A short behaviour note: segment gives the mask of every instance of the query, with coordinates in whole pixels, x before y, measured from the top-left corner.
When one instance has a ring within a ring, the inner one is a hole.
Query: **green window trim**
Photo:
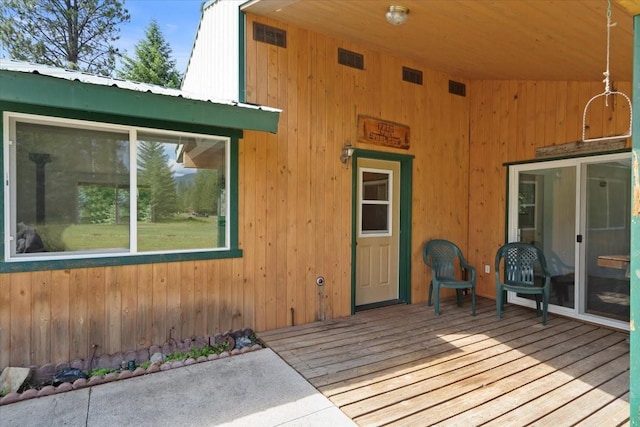
[[[226,136],[230,137],[229,154],[230,158],[229,185],[230,218],[228,218],[230,230],[229,248],[225,250],[209,250],[181,253],[124,255],[109,257],[92,257],[69,259],[52,259],[44,260],[0,262],[0,273],[5,273],[114,266],[204,260],[234,258],[242,257],[242,251],[238,246],[238,174],[239,140],[243,134],[242,130],[222,128],[215,126],[198,125],[170,122],[163,122],[149,118],[141,119],[112,114],[98,114],[86,111],[74,110],[62,110],[57,108],[13,103],[0,101],[0,125],[5,143],[8,133],[7,127],[3,120],[3,112],[8,111],[16,113],[33,114],[55,118],[71,119],[102,122],[117,125],[140,126],[152,128]],[[0,211],[0,219],[3,225],[5,220],[4,197],[3,198],[3,207]],[[5,244],[0,250],[0,258],[5,259]],[[6,238],[3,226],[0,232],[3,243]],[[4,165],[4,150],[1,151],[0,158]],[[3,188],[3,195],[8,189],[6,184]]]

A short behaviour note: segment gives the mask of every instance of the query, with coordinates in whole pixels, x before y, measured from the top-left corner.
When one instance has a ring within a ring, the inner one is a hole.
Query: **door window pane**
[[[390,233],[390,215],[391,203],[389,190],[390,186],[391,177],[390,173],[385,172],[363,171],[361,177],[361,192],[362,196],[361,205],[361,234],[386,234]]]

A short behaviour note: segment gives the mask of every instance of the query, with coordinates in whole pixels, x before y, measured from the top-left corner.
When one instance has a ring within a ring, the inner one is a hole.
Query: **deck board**
[[[396,305],[357,313],[353,316],[259,333],[260,338],[355,422],[361,426],[489,425],[502,426],[541,425],[629,425],[629,347],[626,333],[550,314],[547,325],[543,326],[533,310],[507,304],[501,321],[496,320],[495,301],[478,298],[476,317],[470,315],[468,302],[459,308],[452,299],[442,301],[441,316],[435,316],[433,308],[422,305]]]

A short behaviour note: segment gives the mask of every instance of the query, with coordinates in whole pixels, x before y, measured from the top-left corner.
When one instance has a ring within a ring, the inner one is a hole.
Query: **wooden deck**
[[[258,334],[263,341],[360,426],[396,425],[515,426],[613,426],[629,424],[629,355],[628,334],[550,314],[547,326],[543,326],[533,310],[507,304],[502,320],[496,320],[495,301],[479,298],[476,318],[472,317],[468,300],[460,309],[450,300],[442,302],[440,318],[434,315],[433,308],[422,305],[397,305],[358,313],[354,316],[275,330]]]

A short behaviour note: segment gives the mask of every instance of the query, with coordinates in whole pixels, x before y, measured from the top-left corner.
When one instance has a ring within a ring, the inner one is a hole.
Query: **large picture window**
[[[52,257],[64,258],[229,249],[228,203],[229,137],[204,135],[51,118],[38,116],[6,113],[4,119],[9,125],[9,144],[5,144],[5,174],[8,178],[8,198],[5,202],[5,236],[11,236],[5,243],[5,259],[16,260]]]

